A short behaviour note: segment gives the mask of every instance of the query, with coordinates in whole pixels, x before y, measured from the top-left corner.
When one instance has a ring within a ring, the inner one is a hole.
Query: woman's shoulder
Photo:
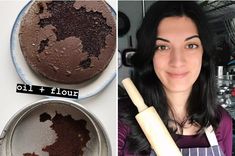
[[[218,108],[220,119],[219,125],[217,129],[216,130],[216,136],[219,144],[221,148],[225,154],[226,155],[232,155],[232,133],[233,129],[232,120],[231,116],[229,114],[223,107],[219,106]]]
[[[129,106],[131,102],[129,99],[130,98],[125,97],[118,100],[118,155],[124,155],[125,149],[127,138],[130,132],[130,126],[127,121],[126,119],[128,115],[129,107]]]
[[[220,114],[220,120],[219,125],[226,125],[232,123],[232,119],[230,115],[222,106],[218,106],[219,116]]]
[[[118,120],[118,133],[121,133],[123,136],[123,134],[127,135],[128,134],[130,130],[130,126],[126,123],[121,120]]]
[[[230,115],[222,106],[218,106],[218,110],[219,120],[220,118],[218,127],[217,129],[216,132],[218,134],[226,134],[226,131],[230,131],[228,130],[232,129],[232,119]]]

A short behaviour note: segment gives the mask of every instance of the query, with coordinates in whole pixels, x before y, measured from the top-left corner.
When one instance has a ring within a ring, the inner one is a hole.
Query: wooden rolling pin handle
[[[144,110],[148,108],[145,104],[143,99],[139,92],[133,83],[130,78],[127,78],[123,80],[122,83],[127,92],[135,106],[137,107],[138,111],[138,112],[142,112]]]

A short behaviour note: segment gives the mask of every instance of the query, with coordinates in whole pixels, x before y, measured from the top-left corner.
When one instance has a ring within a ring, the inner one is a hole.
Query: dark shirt
[[[221,107],[219,107],[219,111],[221,112],[221,119],[218,127],[215,131],[216,137],[221,148],[225,155],[226,156],[232,156],[232,120],[230,116],[227,112],[226,110]],[[176,143],[179,148],[184,148],[205,147],[209,147],[210,145],[205,133],[201,135],[197,134],[198,135],[184,135],[172,134],[173,139]],[[131,131],[129,126],[123,122],[119,121],[118,124],[118,150],[119,156],[133,156],[134,154],[129,153],[128,148],[126,145],[126,139],[128,135]]]

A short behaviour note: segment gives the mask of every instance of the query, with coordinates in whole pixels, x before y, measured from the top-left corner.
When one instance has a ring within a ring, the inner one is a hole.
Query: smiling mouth
[[[178,73],[174,73],[168,72],[166,73],[172,78],[184,78],[189,72]]]

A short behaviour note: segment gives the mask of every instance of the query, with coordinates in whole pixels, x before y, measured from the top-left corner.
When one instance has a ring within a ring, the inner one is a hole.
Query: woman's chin
[[[182,85],[177,85],[175,86],[170,86],[165,88],[166,90],[166,91],[174,93],[186,92],[190,92],[192,88],[193,87],[186,85],[188,86]]]

